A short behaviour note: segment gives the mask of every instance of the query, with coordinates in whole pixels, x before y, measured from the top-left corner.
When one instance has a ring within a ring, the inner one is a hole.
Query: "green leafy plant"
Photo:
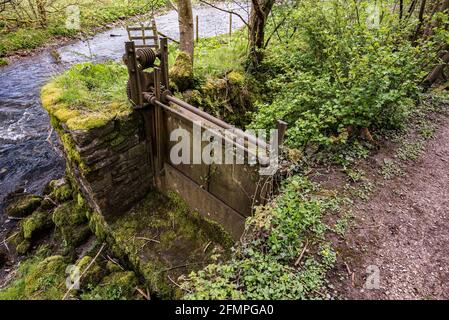
[[[384,17],[379,27],[373,27],[368,21],[368,1],[351,2],[340,0],[330,1],[302,1],[295,13],[290,16],[290,22],[285,24],[285,28],[291,30],[294,25],[295,35],[287,42],[273,42],[267,50],[264,72],[271,71],[273,75],[265,87],[272,92],[265,101],[260,101],[258,111],[254,115],[253,127],[273,128],[278,118],[288,122],[287,143],[290,147],[300,148],[312,144],[320,146],[328,146],[346,143],[351,137],[360,134],[360,130],[366,128],[400,128],[413,109],[413,99],[418,95],[418,85],[424,75],[422,66],[429,58],[425,55],[429,47],[422,45],[415,45],[409,41],[407,35],[408,29],[402,27],[391,18],[391,11],[383,10]]]

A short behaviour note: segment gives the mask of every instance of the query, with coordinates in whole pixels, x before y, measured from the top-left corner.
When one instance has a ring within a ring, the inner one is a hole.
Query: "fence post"
[[[231,39],[232,36],[232,13],[229,13],[229,35]]]
[[[283,145],[284,141],[285,134],[287,127],[287,123],[281,120],[279,120],[277,121],[278,139],[278,146],[280,147]]]
[[[196,19],[196,41],[198,44],[199,40],[199,18],[197,14]]]

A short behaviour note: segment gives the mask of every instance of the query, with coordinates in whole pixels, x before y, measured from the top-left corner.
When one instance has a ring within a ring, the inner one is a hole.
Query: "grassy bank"
[[[215,47],[209,51],[207,61],[223,60],[221,67],[196,66],[200,77],[222,79],[234,71],[242,74],[253,103],[249,127],[258,128],[274,128],[278,119],[288,122],[286,141],[288,147],[287,156],[291,164],[279,195],[274,198],[267,207],[256,208],[255,216],[247,220],[246,232],[230,260],[210,265],[185,279],[186,299],[326,299],[332,297],[332,285],[327,282],[327,275],[334,266],[338,252],[330,239],[343,236],[351,224],[350,197],[367,197],[371,185],[365,184],[351,194],[344,190],[345,183],[328,187],[311,181],[309,174],[317,167],[334,167],[339,171],[346,172],[348,181],[359,181],[361,173],[350,168],[358,159],[373,156],[377,142],[388,132],[402,132],[427,105],[421,103],[420,82],[434,59],[436,51],[431,42],[413,42],[409,40],[414,28],[413,22],[408,26],[400,25],[396,17],[387,6],[382,8],[383,19],[379,26],[372,27],[369,17],[369,1],[362,1],[359,8],[342,0],[329,1],[302,1],[295,8],[280,5],[274,9],[275,15],[285,17],[285,23],[279,27],[270,22],[266,32],[267,36],[272,35],[271,41],[264,52],[265,58],[257,71],[251,74],[243,73],[244,65],[230,53],[228,61]],[[195,89],[199,91],[203,100],[210,98],[198,84]],[[319,171],[315,180],[321,180]]]
[[[105,0],[98,2],[94,2],[90,0],[80,0],[73,2],[65,0],[54,0],[45,15],[45,20],[37,13],[35,5],[38,1],[21,2],[14,7],[11,5],[7,5],[4,11],[0,13],[0,58],[13,54],[20,50],[25,50],[34,49],[44,45],[49,42],[62,37],[72,37],[82,33],[88,33],[96,28],[118,20],[126,18],[135,15],[151,12],[151,9],[156,9],[165,4],[164,0],[150,2],[142,0],[135,0],[131,1],[123,0],[114,1],[110,0]],[[67,5],[78,5],[80,12],[80,29],[68,29],[66,23],[68,14],[67,9]],[[34,7],[29,5],[34,3]]]

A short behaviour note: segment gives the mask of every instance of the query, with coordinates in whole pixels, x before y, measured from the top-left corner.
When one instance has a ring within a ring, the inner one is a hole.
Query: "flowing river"
[[[56,62],[49,49],[31,57],[21,59],[5,67],[0,68],[0,213],[2,209],[3,200],[8,193],[22,187],[28,192],[39,193],[48,181],[62,176],[65,168],[64,161],[55,148],[57,141],[55,134],[51,134],[51,129],[48,115],[41,105],[40,100],[40,88],[53,77],[76,63],[91,61],[97,62],[120,59],[124,50],[124,43],[127,39],[127,31],[122,27],[118,27],[99,33],[90,39],[63,46],[57,49],[62,61]],[[200,37],[209,37],[229,32],[229,14],[208,6],[195,6],[192,13],[199,18],[199,31]],[[156,23],[159,31],[175,39],[179,39],[177,12],[173,10],[162,15],[156,16]],[[223,8],[231,8],[246,18],[248,14],[245,6],[237,4],[218,4]],[[232,23],[232,29],[241,28],[245,24],[235,16]]]

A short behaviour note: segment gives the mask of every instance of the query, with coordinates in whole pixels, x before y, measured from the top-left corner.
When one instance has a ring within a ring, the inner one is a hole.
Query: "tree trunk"
[[[429,88],[438,80],[443,76],[443,73],[445,68],[449,62],[449,46],[446,46],[443,50],[439,57],[442,62],[438,65],[428,74],[423,83],[424,88],[428,89]]]
[[[429,37],[433,35],[434,33],[434,29],[438,27],[438,26],[437,22],[433,21],[432,20],[432,19],[436,13],[445,11],[449,9],[449,0],[443,0],[434,4],[434,6],[432,9],[432,13],[430,14],[428,26],[424,32],[424,37]]]
[[[179,49],[189,55],[193,64],[194,50],[194,32],[193,17],[191,0],[177,0],[178,12],[178,17],[180,37],[180,42]]]
[[[417,28],[414,35],[413,36],[412,40],[415,42],[422,34],[422,27],[424,22],[424,18],[426,6],[426,0],[421,0],[421,5],[419,13],[419,18],[418,16],[419,22]]]
[[[444,70],[449,62],[449,45],[445,45],[439,54],[439,58],[441,61],[441,63],[434,67],[434,68],[427,76],[423,82],[423,85],[426,89],[431,87],[435,82],[443,76]],[[449,0],[440,0],[435,6],[432,11],[432,17],[439,12],[446,12],[449,8]],[[430,20],[429,24],[424,33],[425,38],[431,37],[434,33],[435,28],[438,28],[438,22]]]
[[[249,22],[249,48],[250,68],[255,68],[261,61],[263,57],[262,50],[264,46],[265,28],[266,22],[267,24],[267,19],[271,11],[274,4],[275,0],[252,0],[252,4]]]

